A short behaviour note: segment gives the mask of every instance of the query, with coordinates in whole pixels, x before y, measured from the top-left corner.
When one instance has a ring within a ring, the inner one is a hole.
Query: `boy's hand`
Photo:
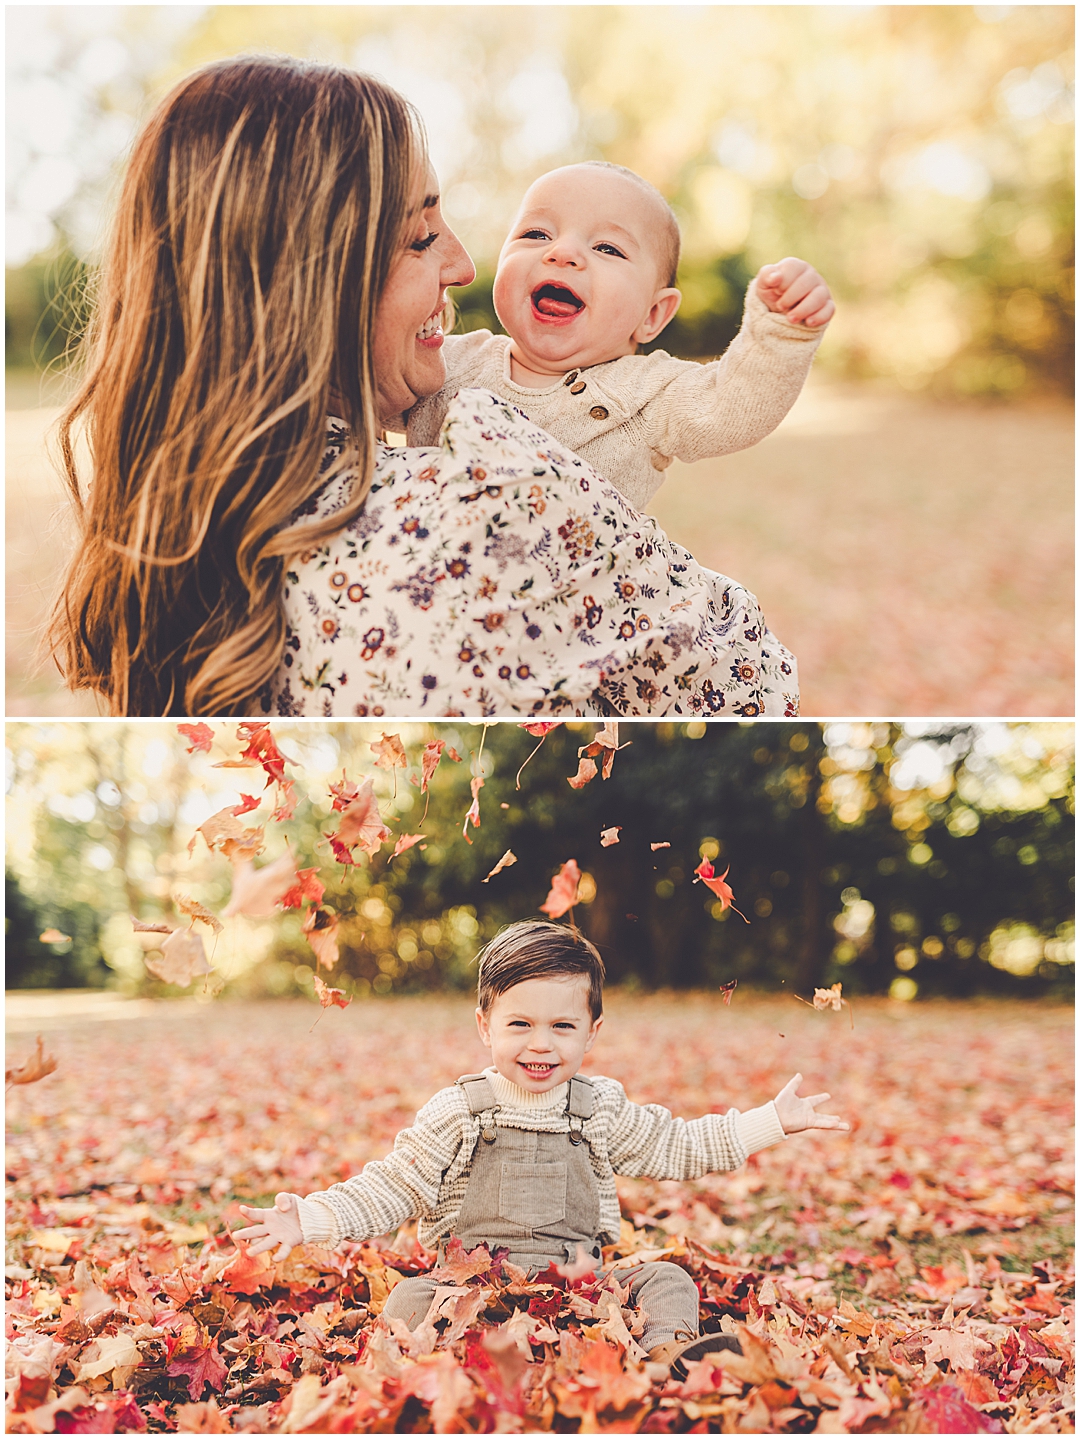
[[[783,1088],[774,1100],[775,1108],[786,1135],[810,1129],[850,1130],[850,1124],[836,1116],[816,1113],[816,1106],[829,1100],[830,1094],[824,1093],[801,1098],[795,1093],[802,1081],[802,1074],[796,1074]]]
[[[296,1195],[286,1192],[276,1194],[274,1209],[261,1209],[239,1205],[241,1212],[253,1223],[248,1227],[233,1232],[233,1238],[250,1241],[248,1253],[258,1255],[279,1246],[274,1258],[278,1261],[285,1259],[293,1247],[303,1244],[303,1232],[300,1222]]]
[[[816,270],[806,262],[795,257],[788,257],[775,264],[764,266],[756,276],[756,292],[770,310],[782,314],[787,320],[812,328],[820,327],[829,321],[835,312],[835,306],[828,286]]]

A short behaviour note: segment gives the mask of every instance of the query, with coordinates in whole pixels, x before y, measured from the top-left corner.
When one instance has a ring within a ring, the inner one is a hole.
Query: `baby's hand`
[[[774,1100],[776,1111],[786,1135],[809,1129],[828,1129],[850,1131],[850,1124],[836,1116],[816,1113],[816,1107],[830,1099],[828,1092],[808,1097],[800,1097],[795,1093],[802,1081],[802,1074],[796,1074],[783,1088]]]
[[[789,321],[811,327],[820,327],[829,321],[835,312],[835,306],[828,286],[815,269],[806,262],[795,257],[788,257],[775,264],[764,266],[756,276],[756,292],[770,310],[782,314]]]
[[[303,1233],[300,1221],[296,1195],[280,1191],[276,1196],[274,1209],[261,1209],[240,1205],[241,1212],[250,1220],[255,1221],[250,1226],[233,1232],[233,1238],[250,1241],[249,1254],[258,1255],[279,1246],[274,1258],[278,1261],[285,1259],[293,1247],[303,1244]]]

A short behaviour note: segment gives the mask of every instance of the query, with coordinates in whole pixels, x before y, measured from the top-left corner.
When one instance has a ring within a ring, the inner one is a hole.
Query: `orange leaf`
[[[723,1001],[726,1006],[730,1007],[732,997],[738,982],[737,978],[724,984],[719,987],[719,993],[723,996]]]
[[[332,1005],[344,1009],[352,1002],[351,997],[346,995],[344,990],[328,987],[317,974],[312,977],[315,992],[320,1004],[324,1009]]]
[[[460,1238],[452,1237],[444,1248],[442,1262],[435,1268],[430,1271],[430,1277],[445,1282],[461,1285],[465,1284],[468,1279],[485,1274],[492,1268],[492,1257],[487,1247],[482,1244],[471,1251],[466,1252]]]
[[[147,969],[163,982],[180,986],[187,986],[197,977],[211,972],[211,967],[207,961],[201,936],[190,929],[179,929],[170,933],[161,946],[160,957],[147,956],[144,961]]]
[[[23,1065],[6,1069],[5,1074],[5,1082],[9,1085],[22,1085],[37,1082],[56,1070],[58,1066],[58,1061],[44,1053],[42,1036],[38,1035],[34,1054]]]
[[[750,923],[734,904],[734,897],[730,886],[726,884],[726,876],[729,871],[730,864],[722,876],[715,877],[712,862],[704,858],[701,863],[694,871],[696,878],[694,882],[701,881],[717,896],[720,901],[722,910],[731,907],[746,923]]]
[[[813,1000],[813,1007],[817,1010],[821,1011],[829,1009],[840,1012],[844,1002],[841,995],[842,984],[838,982],[828,989],[820,988],[815,988]]]
[[[574,776],[568,778],[568,782],[573,789],[581,789],[594,778],[598,771],[597,765],[590,757],[580,757],[577,772]]]
[[[252,917],[265,917],[274,913],[298,880],[294,858],[289,848],[277,859],[259,869],[246,859],[234,864],[232,893],[223,913],[226,917],[242,914]]]
[[[403,834],[399,836],[394,850],[391,859],[406,851],[426,837],[421,833],[415,834]]]
[[[615,826],[601,830],[600,841],[602,847],[607,847],[620,843],[619,836],[622,826]]]
[[[670,842],[655,842],[650,844],[650,849],[654,852],[663,849],[670,848],[671,846]]]
[[[328,907],[319,907],[311,910],[303,922],[302,929],[317,959],[318,964],[331,971],[340,957],[337,939],[339,919],[336,913]]]
[[[339,843],[349,848],[358,844],[365,853],[371,855],[378,851],[383,842],[391,837],[391,832],[382,821],[374,791],[373,781],[369,777],[356,790],[342,810],[342,818],[335,836]]]
[[[376,757],[374,762],[376,767],[391,770],[399,767],[404,768],[407,764],[407,760],[405,750],[399,735],[388,735],[384,733],[379,741],[372,743],[370,747]]]
[[[226,807],[212,815],[198,827],[187,848],[189,855],[193,853],[197,835],[201,833],[210,851],[218,849],[231,859],[251,859],[264,848],[264,829],[260,827],[246,827],[234,816],[233,807]]]
[[[54,928],[50,928],[43,931],[39,936],[40,943],[53,944],[67,943],[71,941],[71,937]]]
[[[305,899],[317,905],[321,902],[325,892],[325,887],[317,877],[317,868],[296,871],[297,883],[285,892],[278,902],[282,908],[299,908]]]
[[[438,766],[443,752],[446,748],[446,742],[442,740],[435,740],[425,744],[421,758],[421,777],[420,788],[422,793],[427,791],[431,780]]]
[[[553,721],[549,722],[521,722],[518,726],[534,737],[543,738],[555,728],[561,725],[563,721]]]
[[[550,891],[540,910],[546,913],[553,919],[557,919],[567,912],[577,901],[578,886],[581,876],[576,860],[570,859],[564,863],[552,881]]]
[[[293,817],[297,802],[297,796],[294,782],[288,778],[279,782],[279,788],[281,796],[280,804],[272,813],[272,819],[277,822],[285,822]]]
[[[462,833],[467,843],[472,844],[472,841],[467,832],[470,821],[476,829],[480,827],[480,816],[478,795],[485,782],[482,775],[475,775],[470,782],[472,798],[472,803],[465,817],[462,829]]]
[[[496,865],[489,873],[482,882],[486,883],[495,875],[517,862],[517,858],[512,851],[508,849],[503,855]]]
[[[217,916],[199,902],[187,896],[178,894],[174,898],[174,904],[181,913],[207,924],[212,928],[215,934],[222,933],[223,926]]]
[[[186,751],[190,754],[197,751],[210,752],[214,731],[204,723],[196,724],[178,724],[177,729],[179,734],[192,742]]]

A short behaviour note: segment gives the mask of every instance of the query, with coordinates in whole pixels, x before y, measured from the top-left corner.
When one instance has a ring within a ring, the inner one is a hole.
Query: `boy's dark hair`
[[[478,1005],[486,1014],[496,997],[525,980],[571,976],[586,976],[589,981],[589,1007],[594,1022],[603,1012],[604,963],[596,948],[579,930],[547,921],[529,920],[514,923],[504,928],[478,954]]]

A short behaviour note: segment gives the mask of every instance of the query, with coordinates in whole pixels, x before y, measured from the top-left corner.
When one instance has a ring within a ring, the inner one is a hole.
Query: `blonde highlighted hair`
[[[206,66],[185,78],[163,101],[140,134],[127,167],[84,347],[85,377],[58,425],[64,478],[79,510],[80,539],[52,618],[48,643],[70,687],[98,690],[116,715],[247,714],[279,662],[284,642],[282,591],[286,557],[319,544],[358,514],[370,485],[378,423],[372,356],[376,304],[403,242],[425,154],[419,120],[394,90],[348,69],[290,59],[237,58]],[[319,473],[330,393],[351,437],[343,460],[359,477],[349,504],[319,522],[295,523],[296,513],[326,479]],[[84,424],[92,458],[90,493],[82,499],[74,458],[75,431]]]

